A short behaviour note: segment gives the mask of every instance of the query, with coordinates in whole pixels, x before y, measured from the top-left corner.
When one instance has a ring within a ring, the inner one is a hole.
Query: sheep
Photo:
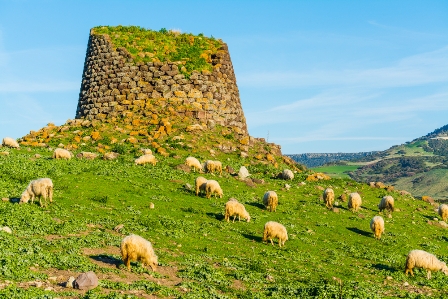
[[[158,259],[154,252],[153,248],[151,243],[145,239],[137,235],[132,234],[126,237],[121,241],[120,249],[123,261],[130,271],[130,262],[136,260],[134,261],[139,261],[143,264],[151,267],[152,271],[156,271],[158,264]]]
[[[383,197],[378,205],[379,211],[382,212],[383,210],[387,210],[391,212],[395,211],[394,210],[394,199],[392,196],[388,195]]]
[[[192,167],[194,172],[196,172],[196,170],[200,172],[202,171],[202,166],[198,159],[196,159],[196,158],[191,156],[186,158],[185,165],[189,166],[190,168]]]
[[[30,182],[26,189],[22,194],[20,199],[20,203],[27,203],[30,199],[33,204],[35,197],[39,197],[40,206],[42,206],[41,198],[43,197],[46,205],[46,199],[49,198],[50,203],[52,202],[53,192],[53,184],[51,179],[47,178],[43,178],[35,180]]]
[[[444,222],[448,217],[448,205],[446,204],[441,204],[438,209],[438,213]]]
[[[323,198],[325,202],[327,208],[332,208],[333,206],[334,197],[335,197],[333,189],[329,188],[328,188],[324,190],[323,194]]]
[[[288,169],[284,169],[281,175],[282,179],[287,180],[292,180],[294,179],[294,175],[292,171]]]
[[[240,222],[240,218],[245,218],[249,223],[250,221],[250,216],[243,205],[242,204],[238,202],[233,200],[229,200],[225,205],[225,219],[228,223],[230,217],[233,216],[233,223],[238,215],[238,219]]]
[[[354,192],[349,194],[348,207],[351,210],[356,212],[361,206],[362,202],[361,197],[358,193]]]
[[[215,167],[215,171],[219,172],[220,175],[222,175],[222,163],[219,161],[214,161]]]
[[[264,194],[263,201],[264,206],[265,204],[266,209],[272,212],[273,210],[275,213],[278,202],[278,197],[275,191],[268,191]]]
[[[4,137],[2,141],[2,145],[7,147],[16,148],[20,148],[20,146],[18,142],[14,139],[10,137]]]
[[[73,155],[70,151],[60,148],[56,148],[53,153],[53,154],[52,158],[55,159],[67,159],[67,160],[71,159]]]
[[[198,196],[200,191],[202,191],[204,192],[205,190],[207,179],[201,176],[200,176],[195,179],[195,186],[196,196]]]
[[[448,268],[445,262],[438,260],[436,256],[425,251],[421,250],[413,250],[408,253],[406,260],[405,269],[405,273],[407,276],[409,271],[413,277],[414,275],[412,270],[414,267],[421,268],[427,270],[427,279],[431,279],[431,271],[442,271],[446,275],[448,275]]]
[[[205,172],[211,173],[218,172],[221,176],[222,174],[222,164],[220,161],[216,161],[208,160],[203,164],[203,170],[204,168]]]
[[[157,161],[155,157],[151,154],[146,154],[141,156],[135,160],[135,165],[143,165],[149,163],[150,163],[154,166],[156,165]]]
[[[214,180],[208,180],[206,183],[205,190],[206,188],[206,198],[208,198],[208,200],[211,196],[211,194],[215,193],[215,198],[217,193],[221,199],[223,195],[223,192],[218,182]]]
[[[263,242],[267,242],[268,238],[273,246],[274,244],[272,239],[274,238],[278,238],[279,246],[280,247],[284,246],[286,240],[288,240],[288,237],[286,228],[281,224],[277,222],[273,221],[270,221],[265,224],[264,229],[263,238]]]
[[[384,221],[382,217],[380,216],[376,216],[371,219],[370,226],[371,229],[374,234],[375,239],[378,239],[378,241],[381,237],[382,233],[384,233]]]

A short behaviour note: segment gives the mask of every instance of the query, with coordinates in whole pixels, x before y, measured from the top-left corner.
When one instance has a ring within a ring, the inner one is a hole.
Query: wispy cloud
[[[387,67],[360,69],[349,69],[311,70],[298,72],[290,71],[285,72],[281,71],[276,71],[249,73],[243,73],[239,75],[239,85],[242,86],[264,88],[294,88],[316,86],[347,86],[371,88],[382,88],[412,86],[433,83],[448,82],[448,46],[437,50],[406,57]]]

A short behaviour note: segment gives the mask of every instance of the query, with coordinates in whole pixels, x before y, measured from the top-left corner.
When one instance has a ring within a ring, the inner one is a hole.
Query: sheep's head
[[[158,260],[157,256],[153,255],[155,256],[152,256],[148,259],[147,260],[145,264],[147,264],[150,268],[151,266],[152,271],[154,271],[154,273],[157,269],[158,264]]]
[[[443,262],[442,265],[441,271],[446,275],[448,275],[448,266],[447,268],[446,263]]]
[[[30,201],[30,196],[28,192],[24,192],[21,196],[19,203],[28,203],[29,199]]]
[[[250,216],[247,212],[246,216],[247,222],[250,222],[251,217]]]

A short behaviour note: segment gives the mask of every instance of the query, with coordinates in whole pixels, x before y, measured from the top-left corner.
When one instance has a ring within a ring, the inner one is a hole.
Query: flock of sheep
[[[130,269],[130,262],[134,260],[151,267],[154,272],[157,268],[158,260],[150,242],[139,236],[131,234],[123,239],[120,246],[122,259],[127,268]],[[445,262],[439,261],[433,254],[420,250],[411,250],[406,259],[405,271],[406,275],[410,272],[413,277],[413,267],[427,269],[427,278],[431,279],[431,271],[441,271],[448,276],[448,268]],[[47,206],[47,198],[51,203],[53,199],[53,181],[47,177],[31,181],[21,196],[20,203],[33,202],[37,196],[42,207],[42,197]],[[279,246],[282,247],[288,239],[287,229],[281,224],[274,221],[269,221],[264,225],[263,242],[270,241],[273,246],[273,239],[278,239]],[[223,191],[219,184],[216,180],[208,180],[200,175],[195,180],[195,192],[197,197],[202,191],[208,199],[213,195],[223,198]],[[251,218],[245,207],[234,198],[230,198],[225,205],[224,219],[228,222],[232,216],[234,221],[242,218],[249,222]],[[195,157],[188,157],[184,163],[195,171],[222,174],[222,162],[209,160],[202,164]],[[263,203],[268,211],[275,212],[278,204],[278,197],[275,191],[267,191],[263,197]],[[371,219],[370,226],[375,238],[380,239],[385,228],[384,219],[380,216],[376,216]],[[389,195],[383,197],[378,205],[379,211],[388,210],[391,214],[394,210],[394,198]],[[358,211],[362,203],[361,197],[357,192],[349,194],[348,208],[353,211]],[[145,150],[142,156],[135,160],[136,165],[150,163],[155,166],[157,161],[150,150]],[[323,198],[327,208],[332,208],[335,197],[333,189],[328,188],[323,191]],[[71,159],[74,155],[66,149],[56,148],[53,153],[53,159]],[[445,222],[448,217],[448,205],[443,204],[439,206],[438,213]],[[18,148],[19,146],[16,140],[6,137],[2,141],[3,146]],[[284,179],[291,181],[294,177],[294,173],[286,168],[279,176]]]

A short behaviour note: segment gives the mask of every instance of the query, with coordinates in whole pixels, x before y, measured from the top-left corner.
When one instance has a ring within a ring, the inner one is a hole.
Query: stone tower
[[[96,35],[92,30],[89,37],[76,116],[77,119],[100,120],[110,120],[128,117],[134,118],[149,117],[153,114],[169,114],[173,124],[176,120],[202,124],[212,127],[219,125],[231,128],[240,137],[248,135],[246,122],[240,100],[233,67],[227,46],[224,42],[220,49],[211,56],[213,71],[192,72],[191,76],[187,78],[179,72],[178,65],[182,62],[135,62],[125,48],[119,48],[115,49],[107,35]]]

